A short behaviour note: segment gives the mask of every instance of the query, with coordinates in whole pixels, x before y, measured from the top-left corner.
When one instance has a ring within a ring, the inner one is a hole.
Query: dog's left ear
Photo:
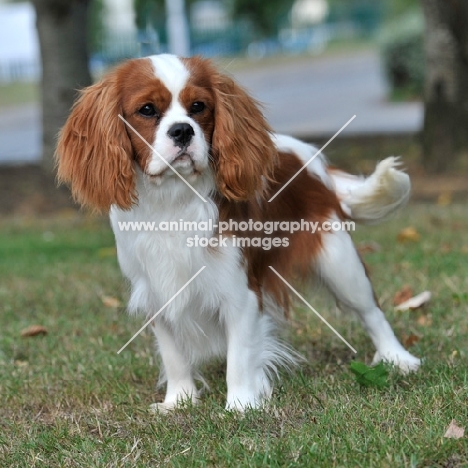
[[[215,93],[215,126],[212,139],[212,152],[219,191],[228,199],[238,201],[247,200],[256,194],[261,195],[263,191],[266,179],[270,179],[277,157],[277,151],[271,137],[271,130],[262,113],[257,102],[229,77],[215,72],[213,79],[213,86]]]

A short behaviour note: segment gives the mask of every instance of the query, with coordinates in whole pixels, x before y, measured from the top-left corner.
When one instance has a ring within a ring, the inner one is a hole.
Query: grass
[[[0,108],[5,107],[38,102],[40,97],[39,92],[39,86],[37,83],[25,82],[13,82],[15,83],[3,84],[0,85]]]
[[[468,237],[468,207],[460,205],[447,206],[414,205],[388,224],[358,230],[354,239],[362,247],[372,239],[381,249],[363,254],[372,274],[377,295],[399,337],[414,335],[420,338],[411,351],[426,359],[419,373],[405,377],[391,372],[387,388],[360,387],[349,368],[353,353],[307,310],[297,307],[285,336],[308,360],[300,368],[281,377],[268,410],[247,412],[244,416],[222,411],[226,392],[222,364],[212,363],[204,371],[212,390],[197,407],[186,407],[166,416],[148,414],[147,407],[163,395],[154,389],[158,369],[153,356],[153,338],[144,332],[120,356],[115,353],[139,327],[142,321],[127,317],[123,307],[105,307],[102,296],[110,296],[124,304],[128,293],[118,268],[113,247],[113,237],[106,221],[86,217],[28,221],[3,221],[0,225],[0,394],[0,467],[130,467],[165,466],[188,467],[208,466],[427,467],[468,467],[468,438],[444,439],[445,430],[453,418],[462,426],[468,427]],[[368,339],[355,319],[340,316],[319,289],[307,292],[312,304],[358,349],[358,360],[369,362],[374,353]],[[417,293],[429,288],[435,296],[425,310],[394,313],[391,298],[406,283]],[[395,241],[402,227],[413,226],[422,237],[418,242],[399,243]],[[47,327],[48,335],[22,339],[21,330],[34,323]]]

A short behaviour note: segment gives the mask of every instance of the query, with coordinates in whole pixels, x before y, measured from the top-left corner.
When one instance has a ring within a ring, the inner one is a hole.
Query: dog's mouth
[[[185,151],[181,152],[180,152],[172,162],[171,165],[174,166],[184,166],[182,167],[189,166],[189,165],[194,166],[194,162],[192,156],[188,153]]]
[[[156,173],[147,173],[150,179],[157,182],[161,181],[161,179],[166,177],[177,176],[176,172],[180,175],[187,177],[193,175],[201,175],[202,170],[194,159],[192,155],[183,148],[179,152],[173,160],[167,165],[160,171]]]

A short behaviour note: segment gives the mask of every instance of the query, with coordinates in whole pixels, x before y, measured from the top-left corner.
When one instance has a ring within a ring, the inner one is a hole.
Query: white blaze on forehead
[[[189,78],[189,72],[183,63],[177,56],[168,54],[162,54],[160,55],[154,55],[149,57],[153,66],[155,75],[166,87],[172,94],[175,99],[185,86]]]
[[[174,176],[171,170],[167,171],[167,165],[164,160],[169,164],[173,163],[180,154],[181,149],[169,134],[171,127],[177,123],[187,123],[193,128],[193,136],[185,151],[192,158],[192,163],[186,167],[177,166],[182,173],[191,174],[195,165],[198,170],[204,170],[208,165],[208,146],[202,128],[188,114],[187,110],[180,101],[180,93],[185,88],[190,77],[190,73],[182,61],[177,56],[165,54],[148,57],[152,64],[155,75],[172,95],[171,103],[161,116],[155,130],[154,139],[151,143],[157,153],[153,154],[147,165],[146,170],[147,174],[169,178]]]

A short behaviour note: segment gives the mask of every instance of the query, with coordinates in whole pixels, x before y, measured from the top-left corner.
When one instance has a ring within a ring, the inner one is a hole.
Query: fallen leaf
[[[451,204],[452,202],[452,192],[448,191],[447,191],[439,194],[439,195],[436,202],[438,206],[447,206]]]
[[[117,308],[121,307],[121,302],[116,298],[109,296],[102,296],[101,299],[104,306],[111,308]]]
[[[49,332],[47,330],[44,326],[38,325],[31,325],[21,331],[21,336],[24,337],[32,337],[40,335],[45,335]]]
[[[400,231],[397,237],[398,242],[402,243],[411,242],[417,242],[419,241],[421,237],[420,235],[414,227],[407,227]]]
[[[452,420],[446,431],[444,435],[445,438],[449,438],[458,439],[463,437],[464,435],[464,427],[462,427],[458,426],[458,425],[454,419],[452,419]]]
[[[395,293],[393,300],[393,306],[397,306],[403,303],[413,297],[413,292],[412,288],[408,285],[404,285],[400,290]]]
[[[403,335],[403,339],[402,339],[404,347],[407,348],[409,348],[419,341],[420,341],[420,337],[416,336],[418,335],[410,334],[412,335]]]
[[[372,242],[363,242],[359,244],[358,243],[357,249],[359,253],[363,255],[369,253],[377,252],[381,250],[381,248],[380,244],[370,241]]]
[[[426,315],[422,315],[416,320],[419,325],[424,326],[428,326],[432,325],[432,318]]]
[[[452,249],[451,245],[447,244],[442,244],[440,248],[440,252],[443,253],[449,253],[453,250]]]
[[[447,330],[446,329],[445,335],[448,337],[454,336],[453,335],[455,331],[455,326],[453,326],[451,327]]]
[[[430,291],[425,291],[413,297],[398,305],[395,309],[397,311],[414,310],[419,308],[424,305],[431,299],[432,295]]]
[[[20,360],[15,360],[14,363],[16,366],[21,367],[25,367],[29,365],[30,364],[26,361]]]

